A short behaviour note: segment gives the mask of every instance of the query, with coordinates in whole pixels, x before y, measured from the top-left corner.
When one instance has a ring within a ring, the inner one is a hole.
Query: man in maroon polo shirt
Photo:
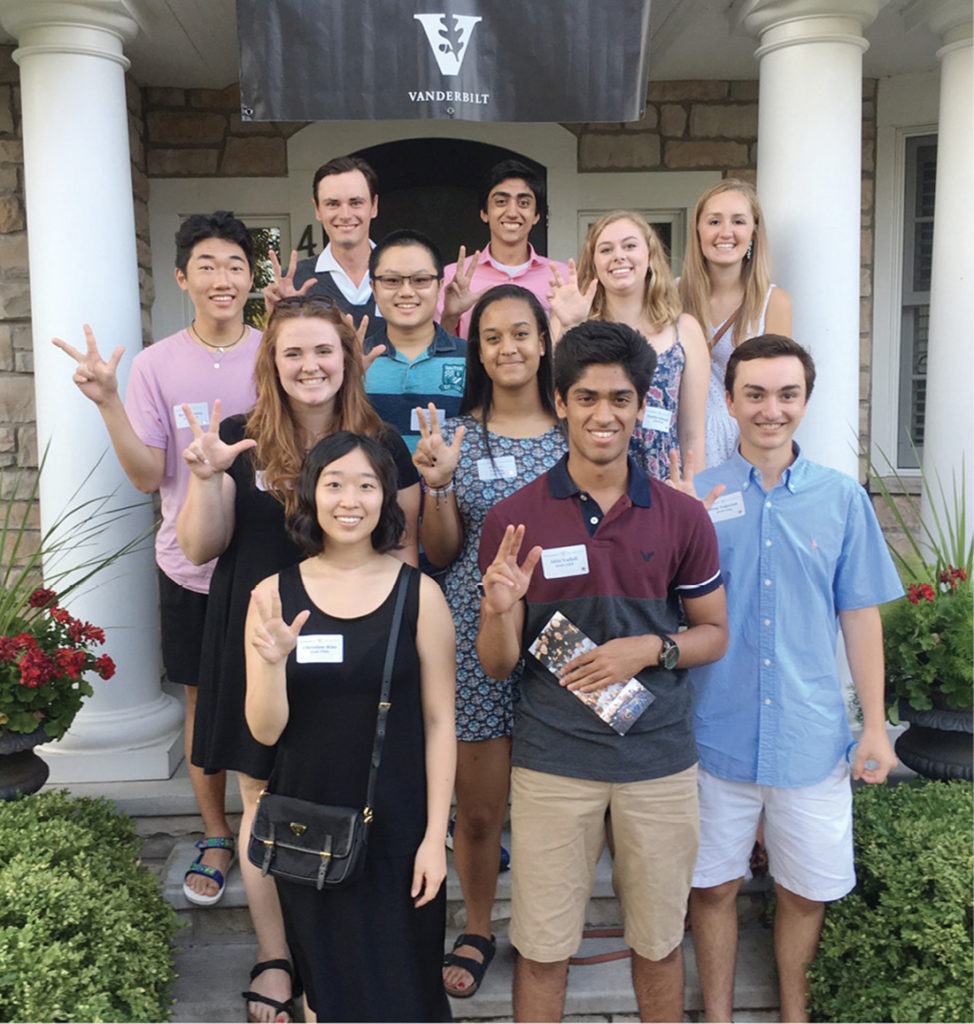
[[[649,477],[628,459],[629,438],[642,413],[655,365],[655,353],[642,336],[625,325],[590,321],[566,333],[555,355],[556,408],[567,427],[570,453],[550,471],[491,509],[479,545],[483,587],[478,653],[488,675],[505,679],[523,655],[525,663],[512,740],[512,943],[519,952],[514,981],[515,1020],[557,1020],[563,1009],[568,960],[579,945],[596,862],[604,845],[606,811],[611,810],[614,845],[614,884],[623,909],[626,941],[632,948],[633,983],[642,1020],[680,1020],[683,1012],[683,925],[697,848],[696,760],[686,668],[721,658],[727,644],[726,610],[714,531],[703,504]],[[654,699],[622,736],[572,692],[592,693],[636,677]],[[575,657],[557,678],[527,651],[556,610],[597,645]],[[689,628],[680,631],[681,609]]]

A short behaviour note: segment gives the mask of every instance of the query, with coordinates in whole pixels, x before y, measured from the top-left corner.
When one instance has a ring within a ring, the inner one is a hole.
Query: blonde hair
[[[682,311],[678,290],[669,265],[665,250],[657,234],[641,214],[632,211],[616,210],[605,214],[591,225],[581,251],[578,268],[579,288],[583,293],[597,276],[594,259],[598,238],[609,225],[623,219],[631,221],[642,235],[648,248],[649,259],[643,299],[643,313],[658,332],[675,323]],[[599,280],[590,314],[591,319],[606,320],[607,299],[603,284]]]
[[[331,433],[345,430],[378,438],[385,434],[385,426],[366,398],[357,336],[335,307],[324,304],[321,300],[313,299],[300,302],[279,303],[274,309],[258,349],[254,370],[257,400],[246,421],[245,435],[258,441],[251,453],[256,468],[262,472],[265,489],[284,505],[286,514],[292,515],[297,505],[295,482],[299,475],[305,454],[298,442],[297,425],[292,414],[288,397],[280,382],[275,360],[277,342],[283,325],[298,318],[320,319],[334,327],[341,342],[344,372],[343,382],[334,398],[334,416]]]
[[[707,261],[701,250],[698,228],[704,210],[708,202],[717,195],[730,192],[740,193],[747,200],[755,226],[751,256],[743,261],[741,271],[744,294],[738,317],[731,329],[732,346],[736,347],[752,333],[759,323],[766,296],[771,284],[769,248],[763,216],[754,186],[741,179],[727,178],[713,186],[702,194],[694,208],[692,229],[689,233],[684,269],[679,285],[679,291],[684,310],[692,315],[704,326],[709,345],[715,326],[710,319],[710,281],[707,271]]]

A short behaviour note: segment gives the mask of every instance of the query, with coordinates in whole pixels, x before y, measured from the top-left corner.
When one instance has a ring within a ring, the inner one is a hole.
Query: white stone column
[[[908,23],[925,20],[944,42],[937,55],[940,61],[940,95],[924,436],[923,468],[934,485],[938,475],[951,502],[953,473],[959,483],[962,462],[966,467],[966,497],[968,528],[974,511],[974,401],[971,396],[974,379],[974,321],[971,298],[974,287],[974,135],[972,105],[972,6],[970,0],[915,0],[904,13]],[[929,509],[925,504],[921,511],[929,526],[935,527]]]
[[[770,238],[774,280],[790,292],[793,302],[793,336],[813,353],[817,369],[817,386],[798,436],[804,450],[813,460],[858,476],[859,333],[862,55],[868,45],[862,33],[887,0],[743,0],[739,9],[742,24],[761,41],[755,55],[759,58],[758,190]]]
[[[128,65],[122,46],[138,31],[128,5],[118,0],[0,0],[0,24],[19,41],[14,57],[20,68],[36,402],[39,452],[50,446],[40,485],[42,529],[47,530],[61,512],[82,500],[115,493],[115,504],[137,506],[97,542],[107,551],[151,527],[151,503],[130,486],[119,468],[97,409],[75,389],[69,359],[50,344],[56,334],[83,348],[82,323],[93,325],[103,354],[121,344],[127,348],[122,377],[141,346],[141,322],[124,73]],[[62,742],[44,747],[54,782],[167,778],[180,758],[182,705],[161,691],[156,587],[151,546],[100,575],[85,593],[70,598],[68,606],[73,615],[107,628],[106,652],[117,662],[117,675],[110,681],[94,680],[95,692]],[[93,557],[95,550],[78,551],[78,559]]]

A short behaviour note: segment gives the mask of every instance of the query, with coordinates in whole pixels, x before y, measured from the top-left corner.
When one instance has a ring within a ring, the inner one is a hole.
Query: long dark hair
[[[397,472],[393,458],[385,447],[370,437],[348,431],[339,431],[318,442],[306,456],[296,483],[296,510],[287,518],[286,525],[291,538],[309,556],[320,554],[324,547],[324,534],[317,515],[316,490],[320,475],[326,467],[356,449],[362,450],[376,474],[382,490],[382,503],[378,522],[371,536],[372,546],[378,553],[384,553],[400,546],[400,540],[405,528],[404,514],[397,500]]]
[[[538,390],[542,408],[557,421],[554,399],[552,345],[547,315],[538,298],[528,290],[515,284],[503,284],[491,288],[483,294],[474,307],[471,315],[466,352],[466,367],[464,392],[459,411],[464,414],[480,408],[485,450],[488,457],[492,458],[488,435],[487,420],[493,397],[493,383],[486,371],[481,358],[480,335],[480,321],[487,308],[496,302],[508,299],[520,300],[528,305],[535,320],[538,333],[544,342],[544,351],[541,355],[537,375]]]

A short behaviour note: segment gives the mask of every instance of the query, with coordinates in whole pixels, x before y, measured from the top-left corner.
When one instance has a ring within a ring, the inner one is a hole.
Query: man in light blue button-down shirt
[[[692,670],[695,733],[700,755],[701,844],[691,902],[692,930],[708,1021],[731,1020],[737,937],[736,898],[758,824],[763,818],[770,870],[777,889],[775,941],[783,1021],[807,1021],[805,966],[814,958],[826,902],[842,897],[853,887],[850,777],[881,784],[897,762],[885,732],[882,630],[878,606],[903,592],[867,494],[853,478],[807,461],[792,439],[806,409],[816,373],[810,355],[789,338],[767,335],[744,342],[730,357],[726,378],[728,408],[740,427],[740,449],[727,463],[697,475],[693,483],[699,495],[724,488],[711,509],[727,594],[730,646],[723,660]],[[844,756],[852,740],[835,655],[838,627],[842,631],[851,672],[864,717],[864,729],[851,767]]]

